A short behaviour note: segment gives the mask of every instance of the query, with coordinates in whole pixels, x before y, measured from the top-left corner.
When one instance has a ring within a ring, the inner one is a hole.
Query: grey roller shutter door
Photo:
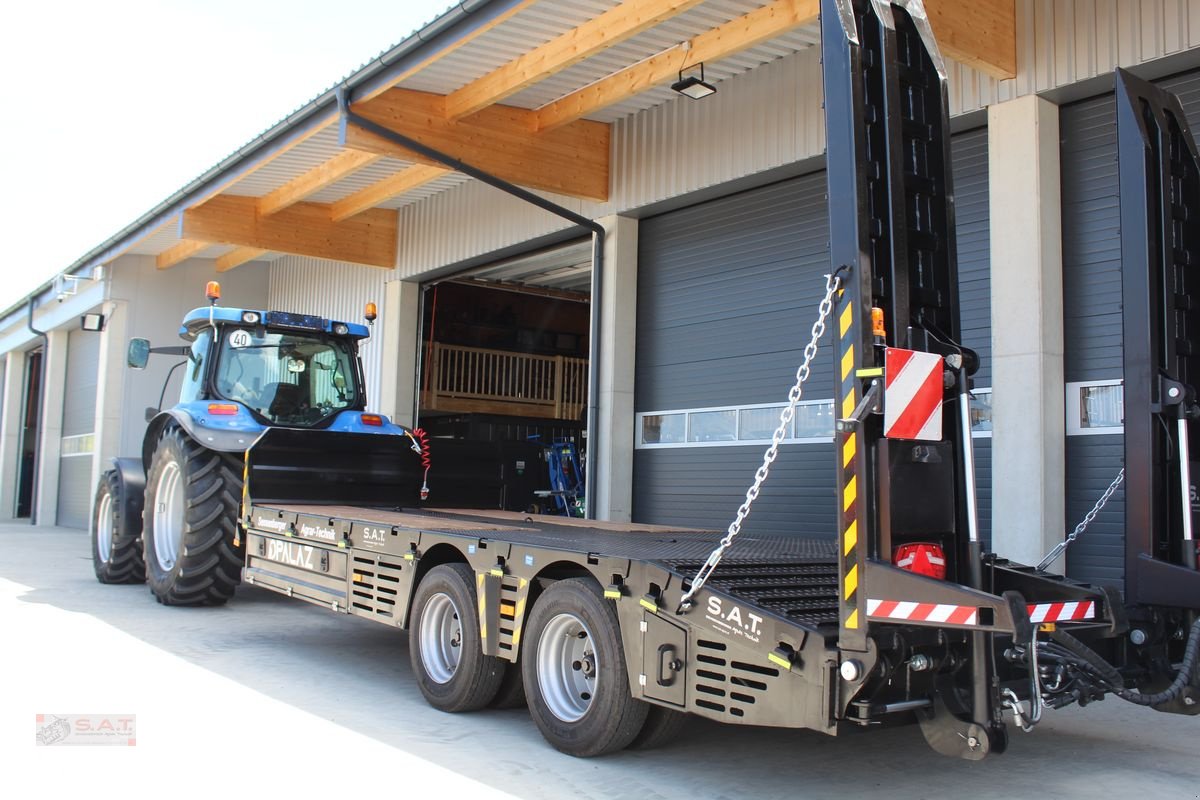
[[[98,380],[97,363],[99,354],[100,334],[78,330],[69,334],[62,418],[63,451],[60,462],[57,519],[59,525],[70,527],[84,527],[88,525],[92,491],[91,479],[93,443],[89,437],[94,431]]]
[[[783,402],[802,355],[828,270],[828,228],[823,171],[643,220],[639,230],[638,308],[635,409],[644,412]],[[739,504],[762,456],[762,445],[635,450],[633,519],[675,525],[723,527]],[[835,489],[832,444],[784,445],[745,529],[763,533],[834,536]],[[957,189],[959,245],[963,266],[963,304],[972,321],[964,330],[965,342],[986,357],[979,385],[988,386],[989,309],[986,132],[979,129],[954,137],[954,164],[965,173]],[[826,338],[806,388],[805,399],[830,399],[833,394],[832,361]],[[980,439],[981,515],[986,527],[990,498],[990,447]]]
[[[1122,378],[1120,221],[1114,96],[1109,94],[1062,107],[1060,121],[1061,149],[1064,306],[1064,378],[1069,383]],[[1118,434],[1068,436],[1065,447],[1068,530],[1087,513],[1123,465],[1123,437]],[[1068,575],[1089,582],[1124,584],[1124,492],[1119,489],[1102,513],[1068,552]],[[1194,131],[1200,120],[1200,73],[1188,73],[1156,82],[1180,96]]]

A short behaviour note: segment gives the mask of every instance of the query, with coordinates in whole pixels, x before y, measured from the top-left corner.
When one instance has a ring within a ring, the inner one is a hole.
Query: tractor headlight
[[[347,334],[349,330],[347,325],[343,323],[336,323],[333,327],[333,331],[336,335],[343,336]]]
[[[261,317],[260,313],[253,311],[245,311],[242,315],[242,321],[248,324],[255,325],[261,321]]]

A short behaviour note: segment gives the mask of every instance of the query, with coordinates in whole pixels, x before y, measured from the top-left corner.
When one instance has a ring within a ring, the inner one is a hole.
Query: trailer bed
[[[685,580],[693,576],[719,542],[724,532],[632,523],[614,523],[511,512],[458,509],[420,510],[382,509],[342,505],[275,503],[254,506],[253,516],[257,519],[271,515],[286,519],[319,518],[346,534],[364,526],[411,532],[442,533],[566,553],[643,562],[666,569]],[[780,618],[810,629],[836,626],[838,621],[837,560],[834,540],[805,537],[747,535],[740,535],[707,584]]]

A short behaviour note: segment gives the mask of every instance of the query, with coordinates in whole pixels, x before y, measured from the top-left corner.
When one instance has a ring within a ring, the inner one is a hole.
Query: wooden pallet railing
[[[489,413],[559,419],[579,419],[587,402],[588,361],[582,358],[539,355],[435,343],[430,350],[429,377],[422,395],[422,407],[428,410]]]

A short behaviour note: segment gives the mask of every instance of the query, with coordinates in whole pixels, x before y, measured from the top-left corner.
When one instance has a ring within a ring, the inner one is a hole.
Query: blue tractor
[[[141,458],[118,458],[99,482],[93,513],[92,548],[96,577],[103,583],[147,582],[159,602],[172,605],[218,605],[230,598],[239,582],[244,556],[238,525],[244,478],[244,452],[270,429],[279,466],[274,473],[293,488],[302,484],[318,494],[336,483],[336,496],[351,499],[384,483],[398,505],[417,500],[421,479],[421,447],[414,433],[381,415],[368,413],[358,345],[369,336],[368,326],[285,312],[218,307],[220,286],[211,281],[207,290],[209,305],[187,313],[178,332],[186,346],[152,347],[147,339],[131,340],[127,363],[135,369],[145,368],[151,353],[184,357],[171,370],[184,369],[179,402],[167,409],[149,408]],[[382,452],[401,468],[380,469],[372,459]],[[367,321],[375,321],[374,304],[367,304]],[[261,487],[270,493],[269,476]]]

